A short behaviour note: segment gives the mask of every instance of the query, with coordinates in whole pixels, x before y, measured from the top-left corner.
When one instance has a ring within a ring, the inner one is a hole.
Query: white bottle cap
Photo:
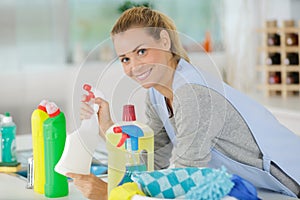
[[[6,114],[5,112],[5,116],[4,114],[2,118],[2,123],[6,124],[4,123],[10,123],[14,120],[12,120],[12,116],[9,115],[11,114],[7,112]]]
[[[48,101],[46,100],[42,100],[38,106],[38,109],[43,110],[45,112],[47,112],[46,107],[46,106],[48,103]]]
[[[57,116],[60,112],[60,111],[57,105],[53,102],[50,102],[46,104],[46,109],[49,116],[49,117],[53,117]]]

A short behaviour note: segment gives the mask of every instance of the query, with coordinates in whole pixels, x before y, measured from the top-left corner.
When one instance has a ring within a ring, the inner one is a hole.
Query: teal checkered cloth
[[[135,182],[139,184],[141,189],[147,196],[159,198],[166,198],[170,199],[179,198],[189,199],[208,200],[216,200],[220,199],[228,194],[234,185],[230,179],[231,175],[227,173],[225,168],[218,169],[206,168],[194,168],[178,168],[161,170],[150,172],[133,172],[131,179]]]
[[[131,177],[132,181],[139,183],[144,193],[148,196],[160,198],[175,198],[181,196],[185,194],[193,187],[203,179],[203,172],[205,173],[205,171],[200,170],[197,168],[177,168],[173,169],[168,169],[150,172],[134,172]]]

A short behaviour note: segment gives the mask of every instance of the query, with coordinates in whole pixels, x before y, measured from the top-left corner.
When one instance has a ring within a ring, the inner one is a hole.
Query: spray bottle
[[[1,115],[2,120],[1,121],[0,130],[2,134],[2,162],[5,163],[17,163],[16,152],[16,140],[15,142],[16,134],[16,125],[13,121],[12,115],[11,117],[9,112],[8,114],[8,112],[4,114],[6,115]]]
[[[112,189],[126,182],[131,182],[130,174],[134,171],[152,171],[154,168],[154,145],[153,130],[146,125],[136,121],[134,106],[132,105],[125,105],[123,108],[123,122],[116,124],[108,129],[106,133],[106,144],[108,152],[108,195]]]
[[[93,104],[93,100],[95,96],[103,98],[103,94],[99,91],[96,90],[92,91],[92,87],[86,83],[82,88],[89,93],[83,101],[90,104],[94,109],[94,114],[88,119],[83,120],[79,129],[68,135],[66,140],[66,144],[61,158],[55,167],[55,171],[59,173],[64,175],[69,172],[80,174],[86,174],[84,175],[90,174],[90,169],[93,156],[95,150],[97,146],[101,140],[99,133],[99,125],[97,112],[98,112],[99,107],[97,104]]]
[[[44,144],[43,125],[44,121],[49,117],[46,110],[46,104],[49,103],[45,100],[44,100],[39,104],[38,108],[33,111],[31,118],[32,136],[33,150],[33,154],[34,176],[33,180],[35,180],[34,185],[34,191],[40,194],[44,194],[45,176],[45,169],[44,148]]]
[[[64,114],[53,102],[49,102],[46,106],[46,108],[49,118],[45,120],[43,127],[44,132],[44,136],[45,170],[45,196],[50,198],[68,196],[68,182],[66,177],[54,171],[54,168],[57,163],[62,155],[65,144],[66,136],[66,122]]]
[[[140,156],[138,152],[138,144],[139,138],[144,136],[142,129],[135,125],[125,125],[123,126],[117,126],[113,128],[114,133],[119,133],[123,134],[121,139],[117,145],[117,147],[121,147],[125,142],[125,149],[127,152],[125,156],[126,156],[126,162],[125,166],[126,170],[124,177],[118,185],[121,185],[128,182],[132,182],[131,177],[132,172],[137,171],[147,171],[146,164],[143,158],[142,153]]]

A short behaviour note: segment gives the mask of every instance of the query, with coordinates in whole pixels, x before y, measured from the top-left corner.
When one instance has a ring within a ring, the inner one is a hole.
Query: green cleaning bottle
[[[46,106],[46,108],[49,118],[44,121],[43,129],[44,131],[44,142],[45,164],[45,196],[51,198],[67,196],[69,191],[67,177],[60,174],[54,171],[55,166],[58,162],[63,152],[66,139],[66,122],[64,114],[53,102],[49,102]]]
[[[2,134],[2,162],[5,163],[17,163],[16,152],[16,139],[15,141],[16,135],[16,125],[13,121],[12,116],[11,117],[9,112],[8,114],[8,112],[4,114],[6,115],[2,115],[2,121],[0,127],[1,127],[0,130]]]

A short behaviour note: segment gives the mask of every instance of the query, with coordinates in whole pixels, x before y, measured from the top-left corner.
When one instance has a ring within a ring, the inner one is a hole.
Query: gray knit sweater
[[[174,116],[170,118],[172,124],[176,135],[177,144],[174,148],[167,134],[162,122],[152,105],[148,94],[146,100],[146,114],[148,121],[148,125],[154,130],[155,136],[155,168],[160,169],[167,168],[172,163],[177,167],[185,167],[189,166],[200,167],[207,167],[211,157],[210,150],[213,146],[219,151],[231,158],[239,162],[253,166],[262,169],[263,165],[261,152],[247,125],[241,116],[233,106],[223,97],[214,91],[200,85],[190,84],[185,84],[174,92],[172,108]],[[296,194],[300,193],[300,186],[291,179],[278,168],[271,164],[271,173],[279,180]]]

